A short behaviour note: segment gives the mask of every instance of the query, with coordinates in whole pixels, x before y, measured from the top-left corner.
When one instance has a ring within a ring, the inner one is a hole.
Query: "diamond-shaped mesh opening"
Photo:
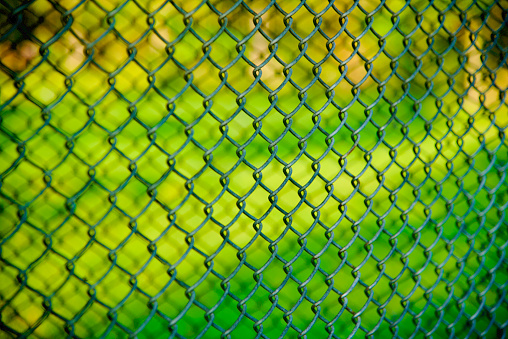
[[[0,3],[0,337],[236,338],[477,337],[506,337],[508,318],[508,263],[506,256],[508,221],[507,60],[508,56],[507,0],[477,1],[266,1],[5,0]]]

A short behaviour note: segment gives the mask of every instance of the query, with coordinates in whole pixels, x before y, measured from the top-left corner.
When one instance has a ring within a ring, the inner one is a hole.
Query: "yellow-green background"
[[[387,1],[384,7],[373,1],[341,2],[326,10],[327,2],[310,1],[290,15],[293,33],[307,40],[306,55],[316,62],[322,61],[320,79],[334,90],[333,100],[342,110],[328,103],[327,88],[318,82],[301,92],[285,80],[288,76],[303,89],[313,80],[312,63],[302,57],[285,76],[284,65],[270,55],[269,42],[256,27],[256,23],[273,40],[285,30],[284,15],[299,6],[298,1],[278,1],[276,6],[266,1],[248,1],[237,6],[233,1],[210,1],[210,5],[227,17],[227,29],[238,40],[251,36],[240,44],[221,30],[218,13],[199,1],[35,1],[27,8],[46,20],[32,31],[36,39],[13,44],[9,38],[0,43],[0,115],[0,240],[0,306],[2,337],[15,337],[15,332],[40,337],[168,337],[166,318],[179,319],[172,333],[182,337],[218,338],[222,332],[206,324],[212,322],[235,338],[255,338],[254,322],[245,315],[264,320],[262,334],[270,338],[280,337],[289,322],[312,338],[328,337],[325,326],[302,295],[320,303],[319,315],[328,320],[336,337],[362,337],[376,328],[378,337],[415,335],[495,337],[506,332],[507,310],[507,143],[508,110],[505,101],[508,72],[504,55],[508,43],[502,17],[508,3],[458,1],[453,8],[447,1],[423,2]],[[287,65],[298,58],[300,41],[287,31],[277,42],[276,55]],[[238,56],[239,50],[255,66],[262,65],[260,78],[270,91],[255,83],[254,68]],[[334,198],[327,199],[326,181],[314,176],[313,160],[319,160],[319,174],[333,185]],[[286,180],[283,162],[291,164],[291,179],[305,188],[302,206],[298,186]],[[253,167],[262,168],[259,182],[277,194],[273,209],[268,191],[256,183]],[[336,35],[345,24],[347,29],[328,42],[338,60],[347,60],[346,68],[327,54],[327,38]],[[229,82],[245,99],[221,84],[218,65]],[[313,10],[321,20],[321,32],[314,32]],[[312,131],[315,124],[311,110],[319,111],[319,130]],[[274,303],[293,313],[291,318],[271,307]],[[277,89],[276,108],[271,108],[269,93]],[[383,54],[374,31],[385,39]],[[365,59],[371,60],[372,76],[367,76]],[[390,63],[395,57],[397,75],[391,75]],[[289,339],[299,335],[292,327],[285,333]],[[337,153],[328,150],[325,131]],[[286,123],[304,142],[285,130]],[[237,113],[240,100],[245,100],[244,110]],[[350,82],[360,91],[355,99]],[[356,52],[353,37],[361,36]],[[266,289],[278,290],[275,300]],[[319,206],[319,217],[308,205]],[[70,13],[72,25],[61,19]],[[328,284],[341,293],[327,292]],[[254,124],[254,117],[262,117],[260,125]],[[336,319],[346,301],[348,308]],[[307,106],[298,107],[303,97]],[[425,82],[433,86],[428,94]],[[270,161],[272,151],[279,157]]]

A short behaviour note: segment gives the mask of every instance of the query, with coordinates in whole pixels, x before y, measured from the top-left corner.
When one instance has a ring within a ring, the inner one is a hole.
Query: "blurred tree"
[[[18,0],[0,0],[0,42],[10,41],[10,49],[16,49],[21,42],[27,40],[35,41],[36,39],[33,34],[33,31],[44,22],[44,16],[36,14],[26,6],[29,2]],[[26,7],[19,11],[18,9],[22,7]]]
[[[44,23],[44,15],[35,12],[28,6],[34,1],[8,0],[0,0],[0,65],[5,71],[6,67],[9,73],[18,72],[25,70],[30,61],[38,55],[36,46],[41,44],[34,34],[35,29]]]

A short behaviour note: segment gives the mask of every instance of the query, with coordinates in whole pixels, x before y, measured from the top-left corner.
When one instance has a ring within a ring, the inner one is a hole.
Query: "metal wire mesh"
[[[508,116],[506,101],[508,29],[508,1],[326,1],[0,0],[0,337],[88,337],[255,338],[432,337],[506,337],[508,318],[507,278]]]

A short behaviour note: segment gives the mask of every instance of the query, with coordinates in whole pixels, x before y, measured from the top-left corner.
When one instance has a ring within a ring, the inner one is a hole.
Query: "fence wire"
[[[505,338],[508,324],[508,259],[507,103],[508,0],[254,1],[207,0],[0,0],[0,338],[77,338],[94,337],[245,338],[468,337]]]

